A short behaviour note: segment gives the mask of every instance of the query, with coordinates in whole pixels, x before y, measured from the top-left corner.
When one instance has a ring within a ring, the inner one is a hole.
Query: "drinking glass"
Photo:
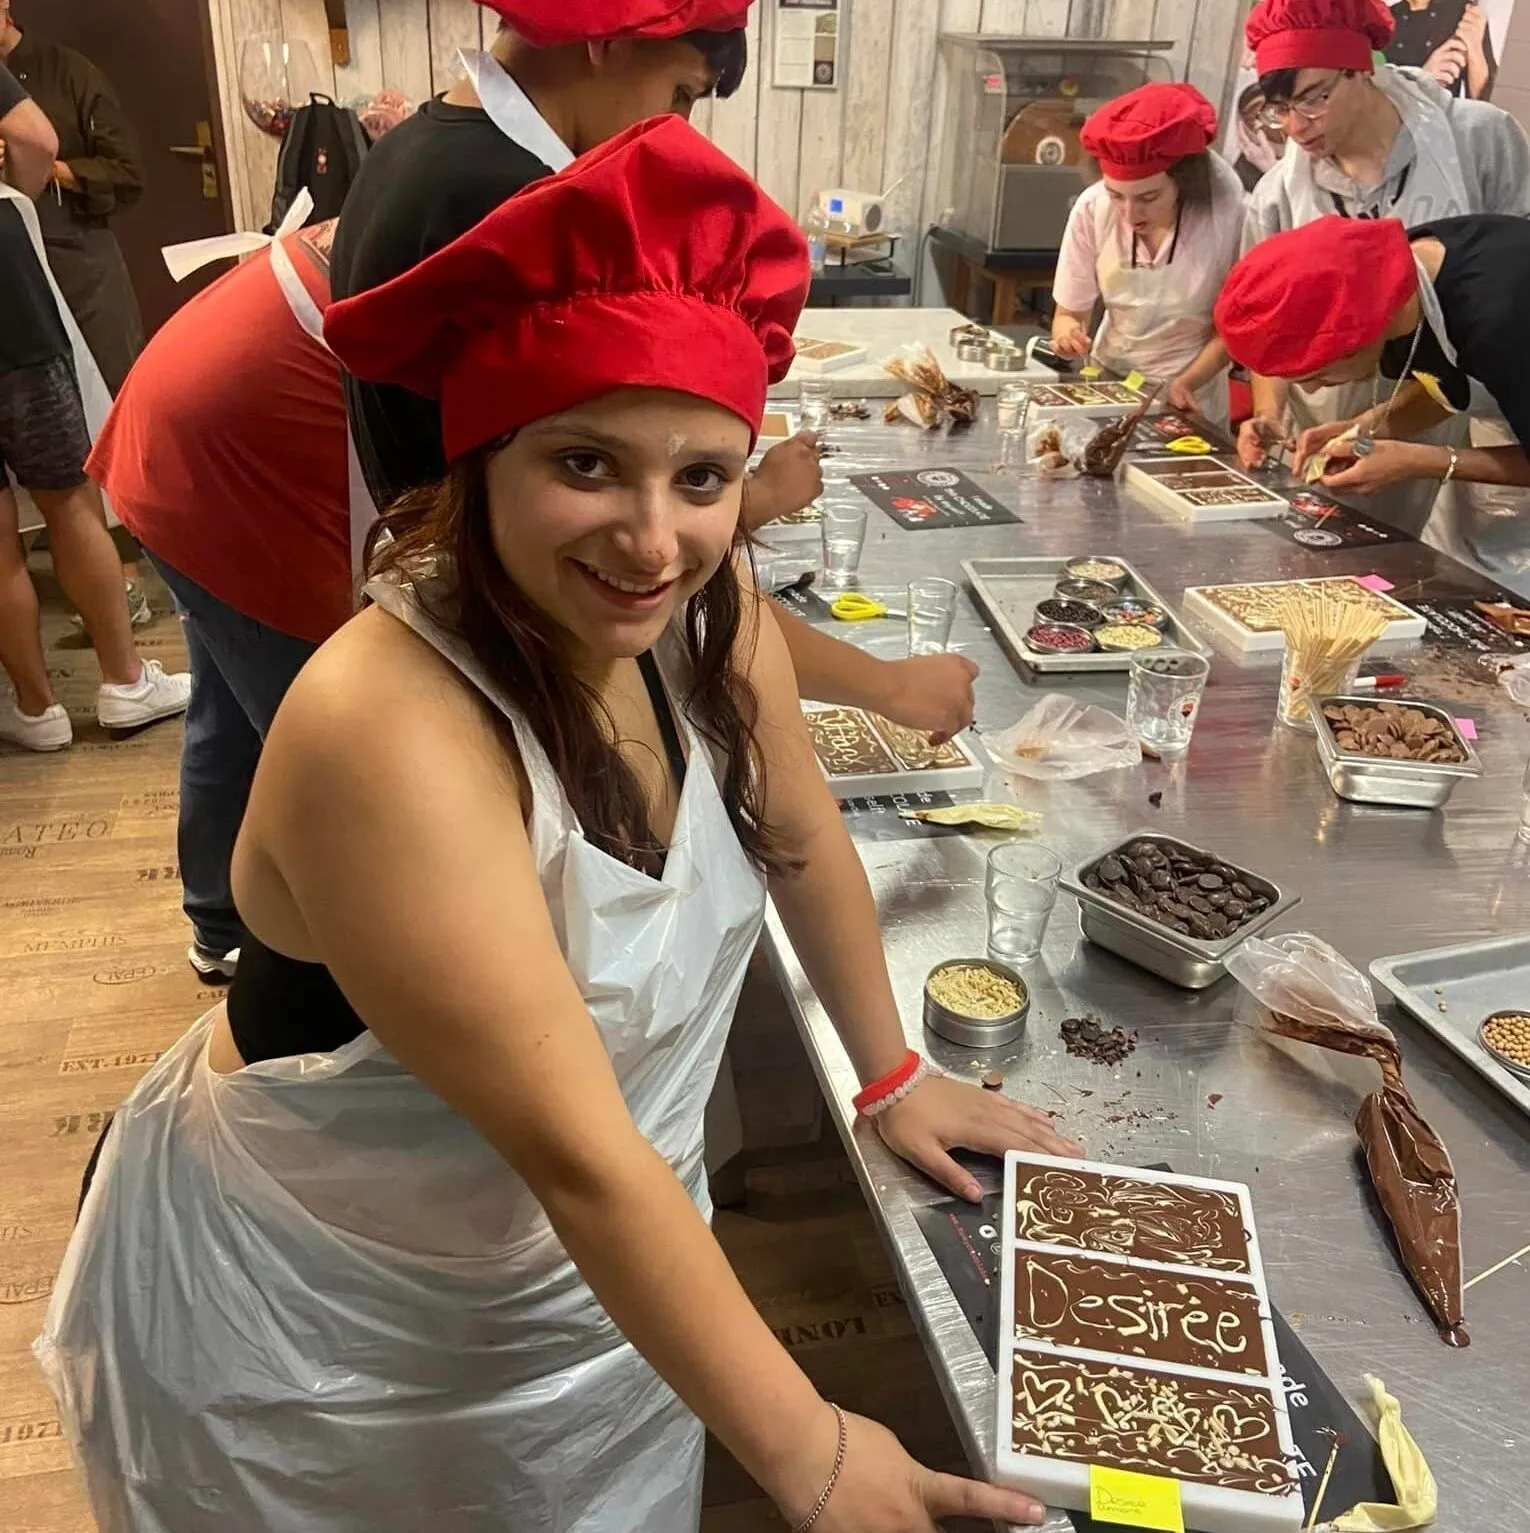
[[[910,656],[940,654],[946,651],[956,611],[958,588],[954,582],[939,578],[926,578],[911,582],[907,587],[908,652]]]
[[[1023,426],[1012,430],[1000,430],[998,436],[997,451],[994,473],[1017,474],[1025,470],[1029,463],[1028,434]]]
[[[997,394],[997,427],[1000,432],[1021,430],[1025,428],[1030,402],[1030,389],[1023,383],[1007,382],[1000,385]]]
[[[1014,963],[1026,963],[1039,955],[1056,896],[1061,870],[1060,858],[1049,848],[1038,843],[1008,842],[993,849],[988,858],[985,889],[987,909],[989,956]]]
[[[1179,652],[1137,651],[1130,656],[1126,720],[1129,734],[1161,756],[1179,755],[1188,750],[1209,672],[1209,663],[1203,656]]]
[[[800,379],[800,427],[822,435],[831,423],[831,410],[833,398],[833,386],[828,378],[810,376]]]
[[[868,514],[864,507],[852,505],[824,505],[821,524],[824,578],[824,584],[833,589],[842,590],[854,587],[867,526]]]
[[[1346,695],[1353,689],[1363,657],[1335,660],[1306,656],[1288,643],[1283,658],[1278,704],[1278,718],[1283,725],[1313,735],[1317,730],[1310,714],[1310,702],[1318,697]]]

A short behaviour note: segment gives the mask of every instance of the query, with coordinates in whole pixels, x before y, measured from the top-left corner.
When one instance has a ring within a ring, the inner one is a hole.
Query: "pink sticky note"
[[[1478,738],[1478,730],[1475,721],[1470,718],[1459,718],[1454,721],[1462,737],[1469,742],[1475,742]]]
[[[1357,583],[1363,587],[1379,594],[1384,594],[1394,589],[1393,583],[1378,574],[1373,574],[1358,578]]]

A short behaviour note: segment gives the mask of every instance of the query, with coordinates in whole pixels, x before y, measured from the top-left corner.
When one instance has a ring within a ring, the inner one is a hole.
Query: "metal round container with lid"
[[[998,1047],[1012,1042],[1023,1032],[1031,1002],[1028,986],[1015,969],[989,958],[952,959],[937,965],[926,979],[924,990],[924,1022],[927,1027],[941,1037],[965,1047],[980,1048]],[[982,995],[974,990],[966,1004],[995,1014],[979,1016],[963,1010],[955,989],[963,978],[977,978]],[[1006,989],[1018,998],[1018,1004],[1001,1011],[996,1008],[1008,1004],[1001,996]],[[963,975],[961,971],[986,971],[987,978]],[[941,977],[951,976],[951,987],[941,985]]]

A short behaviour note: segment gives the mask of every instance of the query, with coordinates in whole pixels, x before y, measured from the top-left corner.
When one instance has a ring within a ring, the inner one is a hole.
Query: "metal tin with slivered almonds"
[[[1183,840],[1145,829],[1086,859],[1060,880],[1060,886],[1078,900],[1081,933],[1090,941],[1180,987],[1193,990],[1205,989],[1226,975],[1225,958],[1250,937],[1261,932],[1299,903],[1300,896],[1286,893],[1270,880]],[[1225,863],[1260,896],[1271,900],[1268,908],[1224,938],[1207,942],[1173,931],[1084,884],[1083,878],[1108,856],[1119,855],[1128,847],[1141,841],[1179,849]]]
[[[1338,796],[1351,801],[1432,810],[1445,806],[1459,782],[1483,776],[1482,763],[1448,711],[1432,704],[1409,699],[1387,699],[1444,722],[1465,757],[1460,763],[1429,763],[1374,756],[1341,750],[1323,708],[1330,706],[1355,706],[1373,710],[1379,706],[1374,696],[1331,696],[1314,699],[1307,709],[1315,725],[1316,748],[1331,787]]]
[[[941,1037],[968,1048],[986,1048],[997,1047],[1013,1042],[1024,1029],[1031,1005],[1030,992],[1023,978],[1011,967],[988,958],[948,960],[937,965],[927,977],[924,992],[924,1024]],[[994,1019],[975,1018],[954,1011],[934,998],[929,985],[945,970],[959,967],[983,967],[1016,986],[1021,998],[1021,1005],[1011,1012]]]

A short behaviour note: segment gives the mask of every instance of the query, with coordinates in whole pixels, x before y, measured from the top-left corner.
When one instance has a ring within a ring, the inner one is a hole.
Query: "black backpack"
[[[264,232],[272,235],[301,189],[307,186],[315,205],[305,224],[313,224],[337,217],[370,143],[357,114],[322,94],[311,92],[308,103],[296,112],[283,140],[278,161],[271,218]]]

